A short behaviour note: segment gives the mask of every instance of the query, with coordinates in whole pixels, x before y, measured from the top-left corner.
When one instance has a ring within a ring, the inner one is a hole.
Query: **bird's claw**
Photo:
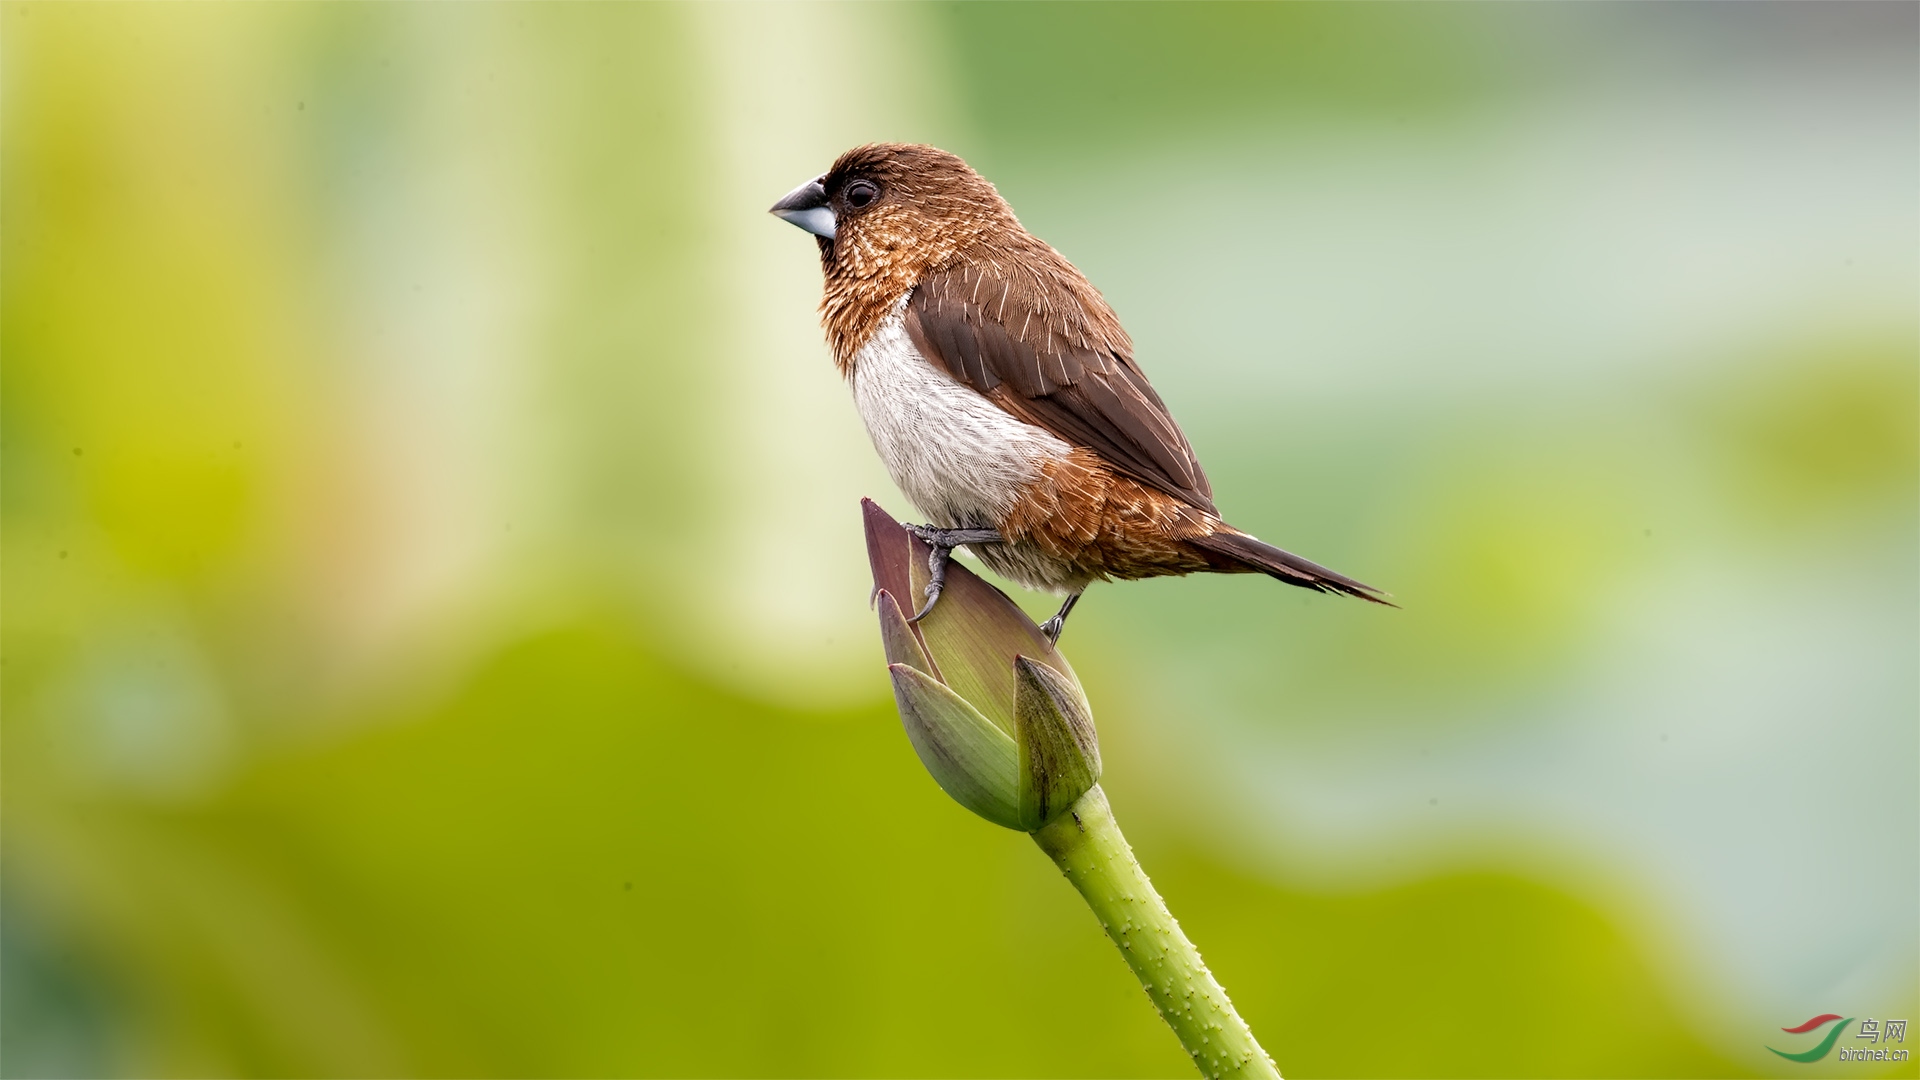
[[[931,549],[929,560],[930,579],[924,590],[925,602],[919,611],[908,620],[909,623],[916,623],[922,620],[931,612],[943,590],[946,571],[952,548],[935,544]]]
[[[1051,644],[1057,645],[1067,617],[1079,600],[1081,593],[1072,593],[1056,613],[1039,627]]]
[[[906,531],[930,547],[929,564],[930,578],[925,589],[926,603],[907,622],[914,623],[921,621],[932,611],[943,590],[947,567],[953,548],[960,545],[1004,542],[1000,532],[990,529],[943,529],[928,525],[905,525]]]
[[[969,544],[1002,543],[1004,539],[998,530],[981,528],[941,528],[930,525],[905,525],[905,529],[916,538],[934,548],[952,548]]]

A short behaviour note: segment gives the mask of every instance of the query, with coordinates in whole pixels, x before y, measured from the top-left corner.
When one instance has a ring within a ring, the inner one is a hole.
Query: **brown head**
[[[878,143],[846,151],[825,174],[798,187],[769,211],[817,236],[826,284],[822,311],[831,346],[843,369],[893,306],[927,274],[947,266],[971,248],[1036,245],[993,186],[954,154],[924,144]]]

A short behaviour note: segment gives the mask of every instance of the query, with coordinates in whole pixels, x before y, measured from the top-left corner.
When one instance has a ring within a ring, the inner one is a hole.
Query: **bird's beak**
[[[807,182],[795,189],[771,207],[769,212],[811,233],[829,240],[834,239],[836,231],[836,218],[828,203],[828,198],[823,183],[824,175]]]

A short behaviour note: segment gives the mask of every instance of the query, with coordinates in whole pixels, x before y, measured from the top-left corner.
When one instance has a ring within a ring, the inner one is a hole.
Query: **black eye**
[[[870,204],[878,197],[879,191],[876,185],[863,179],[850,184],[846,190],[845,197],[848,205],[854,208],[862,208]]]

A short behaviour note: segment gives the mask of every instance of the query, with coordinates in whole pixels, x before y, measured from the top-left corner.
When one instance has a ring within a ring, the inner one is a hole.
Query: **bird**
[[[957,155],[926,144],[872,143],[847,150],[822,174],[794,188],[769,212],[815,236],[824,280],[821,319],[836,367],[849,383],[859,414],[894,484],[929,521],[907,528],[931,548],[925,601],[911,621],[924,619],[938,602],[952,550],[962,547],[1003,578],[1066,598],[1042,629],[1056,643],[1081,595],[1092,582],[1197,573],[1262,573],[1290,585],[1391,605],[1383,591],[1257,539],[1221,518],[1209,482],[1190,444],[1135,358],[1133,343],[1101,293],[1064,256],[1025,229],[995,187]]]

